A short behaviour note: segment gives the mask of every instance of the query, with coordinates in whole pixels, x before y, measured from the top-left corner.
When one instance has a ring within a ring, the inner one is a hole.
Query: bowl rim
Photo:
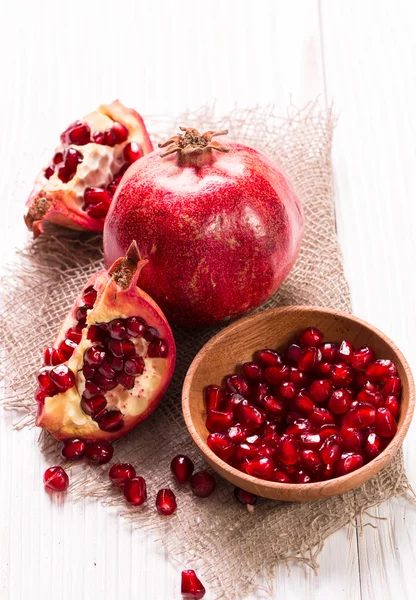
[[[267,309],[238,319],[222,329],[205,343],[195,356],[188,369],[182,386],[182,411],[187,428],[194,442],[211,464],[215,464],[235,478],[240,479],[254,486],[260,485],[265,488],[282,492],[298,490],[299,492],[308,490],[316,492],[323,488],[338,487],[340,481],[347,486],[349,481],[356,478],[359,473],[363,474],[371,465],[375,467],[381,463],[383,464],[374,470],[374,475],[390,461],[384,462],[385,454],[388,449],[392,458],[401,446],[409,428],[413,416],[415,405],[415,387],[413,375],[409,365],[402,352],[390,338],[380,330],[366,321],[350,313],[328,308],[312,305],[291,305]],[[358,469],[348,474],[324,481],[301,484],[295,483],[282,483],[261,479],[247,474],[233,467],[221,459],[211,450],[194,425],[191,415],[189,391],[194,373],[208,351],[221,339],[227,336],[229,332],[240,327],[250,321],[262,320],[272,313],[292,312],[301,310],[307,312],[319,311],[333,316],[350,320],[375,333],[385,341],[397,355],[408,379],[408,408],[400,427],[385,449],[375,458]]]

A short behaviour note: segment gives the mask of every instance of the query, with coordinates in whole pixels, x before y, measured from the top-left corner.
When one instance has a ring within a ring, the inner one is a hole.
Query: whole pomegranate
[[[181,128],[183,132],[160,145],[167,151],[156,150],[133,165],[124,175],[109,211],[104,228],[104,252],[107,266],[123,254],[134,238],[137,242],[141,256],[149,260],[149,265],[142,273],[140,284],[160,305],[170,319],[187,326],[213,324],[249,311],[269,298],[277,289],[289,272],[297,257],[303,231],[303,215],[301,205],[287,178],[280,168],[261,152],[227,138],[222,144],[212,138],[229,133],[225,131],[200,133],[194,129]]]
[[[139,261],[137,246],[133,242],[125,257],[118,259],[108,272],[102,271],[90,278],[64,322],[54,345],[45,349],[44,364],[38,375],[39,388],[36,394],[38,405],[37,425],[47,430],[57,439],[87,441],[113,440],[124,435],[147,417],[157,407],[172,377],[175,361],[175,344],[168,322],[155,302],[144,292],[137,287],[138,278],[147,261]]]
[[[27,202],[28,209],[25,219],[27,227],[32,231],[35,237],[42,233],[44,220],[77,230],[102,231],[105,217],[116,189],[124,173],[131,164],[143,155],[152,151],[153,147],[141,116],[135,111],[124,106],[117,100],[110,104],[101,106],[81,120],[73,123],[61,134],[61,144],[55,149],[53,158],[47,166],[40,172]]]

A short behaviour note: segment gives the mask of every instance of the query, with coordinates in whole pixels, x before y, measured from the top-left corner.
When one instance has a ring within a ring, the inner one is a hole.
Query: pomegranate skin
[[[304,224],[301,205],[288,179],[277,164],[255,149],[225,138],[221,143],[227,152],[216,152],[206,149],[199,153],[162,155],[164,150],[155,150],[132,165],[122,178],[104,225],[104,252],[107,266],[124,254],[132,240],[136,240],[142,257],[149,260],[148,268],[142,274],[139,285],[155,299],[170,320],[185,326],[207,326],[242,314],[260,305],[274,293],[288,274],[298,255]]]

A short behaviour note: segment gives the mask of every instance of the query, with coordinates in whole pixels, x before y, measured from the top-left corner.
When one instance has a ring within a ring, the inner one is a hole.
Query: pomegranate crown
[[[180,130],[184,132],[170,138],[166,141],[159,144],[160,148],[168,147],[166,151],[160,155],[162,158],[176,152],[183,156],[195,153],[199,154],[207,150],[216,150],[222,152],[229,152],[229,149],[212,139],[213,137],[228,134],[228,130],[214,131],[208,131],[202,134],[198,130],[191,128],[180,127]]]

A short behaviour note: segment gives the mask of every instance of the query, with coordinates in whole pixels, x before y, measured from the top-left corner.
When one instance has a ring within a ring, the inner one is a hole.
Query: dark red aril
[[[65,358],[58,349],[51,347],[47,347],[44,352],[44,365],[47,366],[54,366],[62,363],[66,360]]]
[[[299,337],[299,342],[301,346],[317,346],[323,342],[324,336],[322,332],[318,329],[314,327],[305,328],[301,333]]]
[[[336,344],[332,343],[325,343],[319,346],[322,354],[322,359],[324,362],[333,363],[337,362],[338,356],[338,347]]]
[[[86,442],[82,440],[78,439],[73,439],[65,442],[62,449],[61,454],[64,459],[70,461],[75,461],[80,460],[84,456],[86,448]]]
[[[97,420],[99,427],[102,431],[110,432],[114,432],[118,431],[122,428],[124,423],[123,416],[121,412],[117,410],[108,410],[101,413],[94,418]]]
[[[135,385],[135,377],[134,377],[125,373],[120,373],[116,375],[116,385],[117,383],[121,385],[126,389],[133,389]],[[113,383],[110,379],[108,384],[109,386],[111,382],[111,387],[107,389],[111,389],[113,387]]]
[[[242,489],[237,487],[235,487],[233,493],[234,497],[236,501],[243,505],[246,505],[253,506],[257,503],[258,497],[257,495],[253,494]]]
[[[296,396],[298,392],[298,388],[297,387],[294,383],[289,381],[290,382],[283,382],[280,386],[279,391],[279,395],[284,399],[288,399],[288,400],[292,399]]]
[[[263,370],[259,365],[254,362],[247,362],[242,365],[242,372],[245,377],[250,380],[254,381],[259,382],[264,380],[264,374]]]
[[[136,376],[144,373],[145,363],[142,357],[137,356],[135,357],[126,359],[124,366],[124,371],[127,375]]]
[[[116,137],[112,129],[108,129],[103,132],[103,135],[104,145],[112,147],[116,144]]]
[[[107,379],[114,379],[116,375],[116,372],[107,361],[104,361],[102,365],[98,368],[99,373],[105,377]],[[85,376],[85,365],[83,369],[84,374]],[[91,367],[87,367],[92,369],[95,375],[95,372]]]
[[[70,339],[65,339],[60,342],[59,346],[59,350],[60,354],[64,357],[65,360],[69,360],[74,352],[78,344]]]
[[[108,323],[108,331],[111,338],[118,340],[122,340],[126,336],[127,332],[124,320],[120,319],[114,319]]]
[[[356,398],[358,402],[362,402],[367,403],[373,405],[376,409],[383,405],[384,400],[383,395],[379,392],[371,392],[364,389],[359,392]]]
[[[353,352],[352,363],[353,369],[361,371],[366,369],[375,359],[375,353],[368,347],[361,347]]]
[[[191,459],[185,455],[177,455],[172,459],[170,467],[171,471],[175,478],[177,483],[181,485],[187,482],[190,478],[194,470],[194,465]]]
[[[139,506],[143,504],[147,499],[147,490],[145,478],[137,476],[126,481],[123,489],[124,497],[128,503],[134,506]]]
[[[275,469],[275,463],[271,458],[267,457],[261,457],[261,458],[249,460],[246,466],[246,473],[251,476],[267,480],[271,480]]]
[[[229,393],[238,393],[246,397],[248,396],[250,389],[249,384],[245,378],[239,375],[230,375],[225,378],[224,382],[226,388]]]
[[[122,123],[115,121],[114,121],[112,126],[112,130],[115,138],[115,143],[118,144],[123,142],[127,140],[129,133],[127,127]]]
[[[352,428],[363,429],[375,423],[376,417],[377,412],[375,407],[369,404],[365,403],[359,403],[350,409],[345,415],[343,419],[343,424],[347,427]]]
[[[118,372],[123,371],[124,367],[124,363],[123,358],[119,357],[116,357],[110,354],[108,355],[107,356],[107,361],[110,366],[114,371]]]
[[[400,397],[401,391],[401,382],[398,376],[388,377],[383,387],[382,392],[384,397],[392,396]]]
[[[241,401],[236,408],[236,416],[240,422],[247,426],[255,429],[261,426],[261,424],[265,421],[266,417],[265,411],[258,407],[250,403],[246,400]]]
[[[225,392],[220,386],[214,385],[207,385],[204,391],[205,400],[207,411],[212,410],[219,410],[221,404],[225,397]]]
[[[168,355],[168,345],[161,339],[157,339],[159,340],[154,341],[149,344],[148,351],[148,356],[152,358],[166,358]]]
[[[311,476],[305,471],[301,469],[302,470],[296,470],[294,477],[294,481],[299,484],[310,483],[312,480]]]
[[[262,383],[255,384],[253,388],[252,394],[251,396],[254,403],[261,406],[263,405],[264,399],[267,395],[271,395],[271,387],[268,383],[260,382]]]
[[[272,481],[274,481],[280,483],[291,483],[291,481],[287,473],[286,473],[279,469],[276,469],[273,473],[272,477]]]
[[[207,439],[207,444],[210,449],[218,456],[223,460],[227,460],[233,455],[235,447],[232,441],[228,438],[226,434],[222,433],[211,433]]]
[[[314,380],[311,384],[309,388],[309,393],[312,398],[315,402],[322,403],[327,401],[333,391],[333,387],[329,381],[324,379]]]
[[[363,434],[359,429],[355,428],[351,428],[344,425],[340,428],[340,433],[341,445],[342,449],[347,452],[354,452],[358,451],[362,447],[364,440]]]
[[[212,410],[208,412],[206,420],[206,425],[207,429],[211,432],[221,432],[230,427],[233,421],[233,412],[225,412]]]
[[[230,412],[234,414],[237,407],[240,402],[244,400],[244,397],[239,394],[235,393],[233,394],[227,394],[223,403],[223,408],[224,412]]]
[[[280,355],[276,351],[269,349],[258,350],[254,355],[254,359],[261,367],[266,368],[270,366],[276,366],[281,364],[282,362]]]
[[[68,487],[69,483],[69,479],[67,474],[63,468],[59,466],[54,466],[47,469],[44,474],[43,479],[44,484],[46,488],[52,491],[61,492],[66,491]]]
[[[55,169],[54,165],[49,165],[45,168],[44,173],[44,177],[49,180],[52,176],[54,173]]]
[[[298,366],[301,371],[310,372],[316,369],[321,361],[322,357],[321,351],[316,347],[309,346],[302,349],[298,362]]]
[[[366,369],[366,375],[369,381],[376,383],[384,383],[391,377],[397,376],[397,369],[393,362],[390,360],[377,359]]]
[[[350,365],[352,364],[353,358],[354,349],[352,343],[346,340],[343,340],[340,345],[339,347],[338,354],[338,359],[342,362],[344,362]]]
[[[147,329],[147,325],[145,321],[139,317],[132,316],[126,320],[126,327],[128,335],[132,337],[136,337],[143,336]]]
[[[129,358],[135,356],[135,347],[134,343],[129,340],[124,340],[110,339],[108,344],[108,348],[113,355],[119,358],[123,357],[124,358]]]
[[[384,407],[389,410],[393,418],[397,421],[398,418],[400,413],[400,404],[396,396],[391,395],[386,398],[384,402]]]
[[[56,165],[62,162],[63,162],[63,154],[62,152],[58,152],[54,155],[53,160],[53,164]]]
[[[267,414],[268,415],[273,418],[277,418],[281,416],[285,413],[285,407],[283,403],[275,397],[270,395],[264,397],[263,403],[263,407]]]
[[[332,392],[328,403],[328,407],[333,413],[338,414],[344,414],[350,409],[352,401],[352,396],[347,390],[343,389],[339,389]]]
[[[328,423],[321,425],[319,429],[319,434],[323,443],[328,437],[333,436],[337,436],[337,439],[340,443],[340,438],[338,438],[339,433],[340,429],[339,426],[333,423]]]
[[[87,205],[97,205],[102,203],[110,206],[111,201],[111,197],[105,189],[98,187],[89,187],[85,189],[84,196],[84,203]],[[85,305],[87,303],[84,298]]]
[[[341,453],[341,447],[337,440],[337,436],[329,436],[323,443],[320,449],[319,453],[321,458],[324,463],[328,465],[332,465],[340,459]]]
[[[196,496],[205,498],[211,495],[214,491],[216,487],[216,482],[214,477],[206,470],[202,470],[193,474],[191,477],[191,488],[193,492]]]
[[[289,376],[289,380],[294,383],[297,387],[298,389],[302,388],[307,384],[307,380],[308,378],[307,374],[301,371],[296,367],[291,367]]]
[[[322,440],[319,433],[305,432],[307,433],[302,433],[299,439],[302,448],[311,450],[318,451],[322,443]]]
[[[315,405],[307,390],[302,389],[292,401],[291,405],[294,411],[298,411],[302,413],[309,414]]]
[[[302,352],[302,347],[296,344],[291,344],[288,348],[286,353],[287,359],[297,364],[300,357]]]
[[[92,367],[98,367],[104,363],[106,356],[105,350],[102,346],[98,345],[93,345],[87,349],[84,355],[84,362],[88,365]]]
[[[90,128],[87,123],[80,121],[76,121],[67,128],[61,135],[61,142],[64,144],[85,145],[90,142]]]
[[[177,505],[175,494],[172,490],[166,488],[158,491],[156,498],[156,506],[157,512],[161,515],[166,516],[170,516],[176,511]]]
[[[98,132],[94,132],[91,137],[93,142],[97,144],[104,145],[105,143],[105,136],[104,132],[102,132],[96,131]]]
[[[126,482],[136,477],[136,472],[134,468],[131,464],[127,463],[116,463],[110,468],[109,473],[109,477],[113,484],[118,487],[123,488]]]
[[[342,476],[354,471],[362,467],[364,463],[362,455],[357,453],[343,453],[338,461],[334,464],[334,471],[336,476]]]
[[[331,372],[330,380],[333,386],[342,388],[346,387],[350,384],[353,379],[353,373],[350,366],[344,363],[338,363],[333,366]]]
[[[78,322],[81,326],[81,327],[85,326],[85,322],[87,317],[88,306],[81,306],[77,309],[76,313],[76,317]]]
[[[249,432],[248,428],[240,424],[236,424],[231,427],[225,432],[227,436],[234,444],[238,444],[244,442],[248,436]]]
[[[330,377],[332,368],[332,364],[328,362],[321,362],[318,366],[316,370],[317,374],[318,374],[322,377]]]
[[[72,327],[67,330],[67,331],[65,335],[65,338],[73,341],[77,344],[81,343],[82,335],[82,328],[78,327]]]
[[[313,450],[307,449],[302,449],[300,455],[301,461],[307,470],[312,473],[316,473],[320,471],[323,467],[323,462],[317,452]]]
[[[308,417],[311,423],[316,426],[321,426],[327,423],[334,423],[334,418],[331,412],[324,408],[318,407],[314,407],[308,415]]]
[[[279,461],[286,465],[293,465],[299,462],[300,458],[300,450],[299,443],[296,439],[294,435],[283,434],[277,446],[276,452],[276,456]]]
[[[131,164],[132,163],[139,159],[143,154],[142,150],[140,146],[137,142],[133,141],[129,143],[124,147],[124,157],[127,163]]]
[[[67,365],[58,365],[51,370],[49,374],[51,380],[56,387],[58,391],[62,393],[66,391],[75,385],[75,376],[73,372],[69,369]]]
[[[183,600],[200,600],[204,597],[205,593],[205,588],[201,582],[198,578],[194,570],[183,570],[181,576],[181,593]]]
[[[108,463],[111,459],[113,455],[114,451],[113,447],[110,442],[104,440],[102,441],[96,441],[88,443],[86,448],[85,455],[89,462],[96,465],[100,465]]]
[[[385,438],[392,438],[396,434],[397,430],[397,424],[395,420],[387,407],[380,407],[377,411],[375,422],[375,432],[376,434]]]
[[[154,342],[158,340],[159,336],[157,329],[156,329],[152,327],[148,327],[144,333],[143,336],[146,341],[150,342]]]
[[[276,365],[278,366],[273,366],[266,368],[264,372],[264,376],[267,382],[273,384],[278,384],[289,380],[290,374],[290,368],[286,365]]]
[[[364,451],[368,459],[371,460],[377,457],[384,449],[386,445],[385,441],[380,436],[373,432],[369,433],[364,443]]]
[[[97,395],[87,399],[84,394],[81,400],[81,407],[84,412],[89,416],[93,416],[99,413],[105,409],[107,405],[106,398],[102,395]]]

